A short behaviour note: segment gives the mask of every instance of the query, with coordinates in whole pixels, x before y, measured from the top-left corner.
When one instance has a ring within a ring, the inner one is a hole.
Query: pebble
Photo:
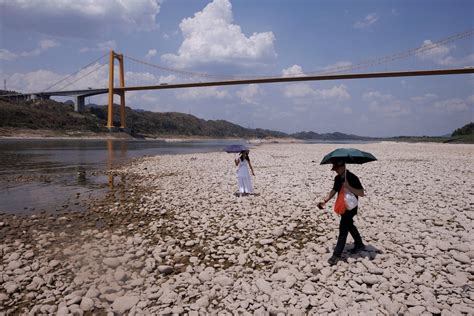
[[[462,253],[457,253],[453,255],[453,258],[458,261],[465,264],[471,264],[471,260],[466,254]]]
[[[260,245],[268,245],[273,243],[274,241],[275,240],[268,238],[270,239],[262,239],[259,241]]]
[[[122,314],[129,310],[133,307],[138,303],[139,299],[137,296],[121,296],[116,298],[115,298],[114,302],[113,300],[112,308],[114,312],[120,313]]]
[[[157,269],[158,269],[159,272],[165,275],[167,275],[173,273],[174,271],[173,267],[166,265],[159,265]]]
[[[258,289],[265,294],[270,295],[274,292],[273,291],[270,283],[266,281],[263,279],[257,279],[255,283]]]
[[[94,306],[94,302],[91,298],[87,297],[83,297],[80,304],[80,308],[84,311],[88,311],[92,310]]]
[[[18,283],[11,281],[7,281],[3,286],[3,287],[8,294],[11,294],[17,291],[19,288],[20,287]]]
[[[104,264],[110,267],[115,268],[121,265],[121,261],[117,258],[104,258],[103,261]]]

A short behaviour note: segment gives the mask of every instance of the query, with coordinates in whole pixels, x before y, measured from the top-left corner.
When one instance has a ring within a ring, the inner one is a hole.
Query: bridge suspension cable
[[[410,49],[382,57],[361,62],[353,65],[341,66],[328,69],[323,71],[305,72],[307,74],[328,74],[344,72],[360,69],[367,68],[378,65],[389,63],[394,61],[399,60],[428,51],[449,43],[474,35],[474,29],[470,29],[463,32],[455,34],[437,41],[433,42],[429,44],[424,44],[420,46]]]
[[[386,64],[429,51],[446,44],[465,38],[469,37],[474,35],[474,29],[471,29],[455,34],[428,44],[424,44],[420,46],[378,58],[375,58],[349,65],[333,67],[328,69],[311,71],[306,71],[300,75],[319,74],[335,74],[368,68],[378,65]],[[276,75],[254,76],[248,75],[244,76],[226,75],[220,75],[196,72],[173,68],[155,64],[132,57],[124,55],[124,57],[132,61],[148,66],[165,71],[195,77],[199,77],[217,79],[235,79],[258,78],[271,78],[281,76],[281,74]]]
[[[224,79],[239,78],[235,76],[222,75],[219,75],[203,73],[189,71],[172,68],[159,65],[144,61],[130,56],[124,55],[124,57],[132,61],[148,66],[169,72],[196,77],[203,77],[217,79]]]
[[[105,54],[101,56],[93,61],[82,67],[76,71],[61,79],[48,87],[42,90],[41,92],[45,92],[50,90],[50,89],[67,80],[77,74],[84,69],[85,69],[93,64],[97,62],[109,54],[107,53],[105,53]],[[69,83],[68,85],[62,87],[60,90],[67,86],[69,86]],[[73,81],[75,82],[79,81],[77,80]],[[83,79],[81,78],[86,77],[84,76],[80,78]]]
[[[67,87],[79,81],[93,73],[97,71],[101,68],[109,66],[107,64],[101,65],[103,64],[98,64],[90,71],[81,76],[74,80],[59,88],[57,89],[60,91],[61,91]]]

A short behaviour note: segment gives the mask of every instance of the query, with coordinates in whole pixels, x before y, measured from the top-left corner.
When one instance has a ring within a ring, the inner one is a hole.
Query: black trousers
[[[357,207],[352,210],[347,211],[342,215],[340,220],[338,241],[334,250],[334,256],[341,256],[345,246],[348,234],[350,233],[354,240],[355,248],[363,245],[362,239],[358,231],[353,222],[353,218],[357,213]]]

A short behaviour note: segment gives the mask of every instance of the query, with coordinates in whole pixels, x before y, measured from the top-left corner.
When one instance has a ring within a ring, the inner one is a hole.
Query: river
[[[106,175],[106,171],[129,161],[133,158],[156,155],[175,154],[186,154],[221,151],[224,146],[231,144],[245,144],[244,140],[207,140],[168,142],[155,140],[123,140],[117,139],[99,140],[77,139],[1,139],[0,144],[0,212],[12,214],[32,214],[43,211],[50,212],[68,210],[83,210],[84,201],[107,193],[114,184],[110,176]]]

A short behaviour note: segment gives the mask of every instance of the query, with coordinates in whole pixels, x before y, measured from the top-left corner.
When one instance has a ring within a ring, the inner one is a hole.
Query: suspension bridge
[[[345,66],[337,67],[322,71],[313,71],[295,76],[231,76],[217,75],[187,71],[162,66],[111,51],[86,65],[77,71],[54,83],[42,91],[16,94],[5,94],[0,97],[9,100],[25,100],[48,99],[54,96],[72,96],[76,97],[75,110],[81,113],[84,109],[86,97],[104,94],[108,94],[108,115],[107,126],[111,131],[116,129],[113,120],[113,103],[114,95],[120,96],[120,129],[126,129],[125,93],[131,91],[157,90],[220,86],[257,84],[310,81],[344,80],[353,79],[384,78],[429,76],[474,74],[474,67],[442,69],[371,72],[353,72],[359,70],[390,63],[428,52],[441,46],[474,35],[474,28],[445,38],[427,45],[424,45],[383,57]],[[192,77],[206,78],[206,81],[177,83],[160,83],[152,85],[130,86],[125,86],[124,61],[125,57],[132,62],[157,69],[161,71]],[[108,56],[108,84],[107,88],[66,89],[106,66],[97,62]],[[114,86],[115,60],[118,60],[119,86]]]

